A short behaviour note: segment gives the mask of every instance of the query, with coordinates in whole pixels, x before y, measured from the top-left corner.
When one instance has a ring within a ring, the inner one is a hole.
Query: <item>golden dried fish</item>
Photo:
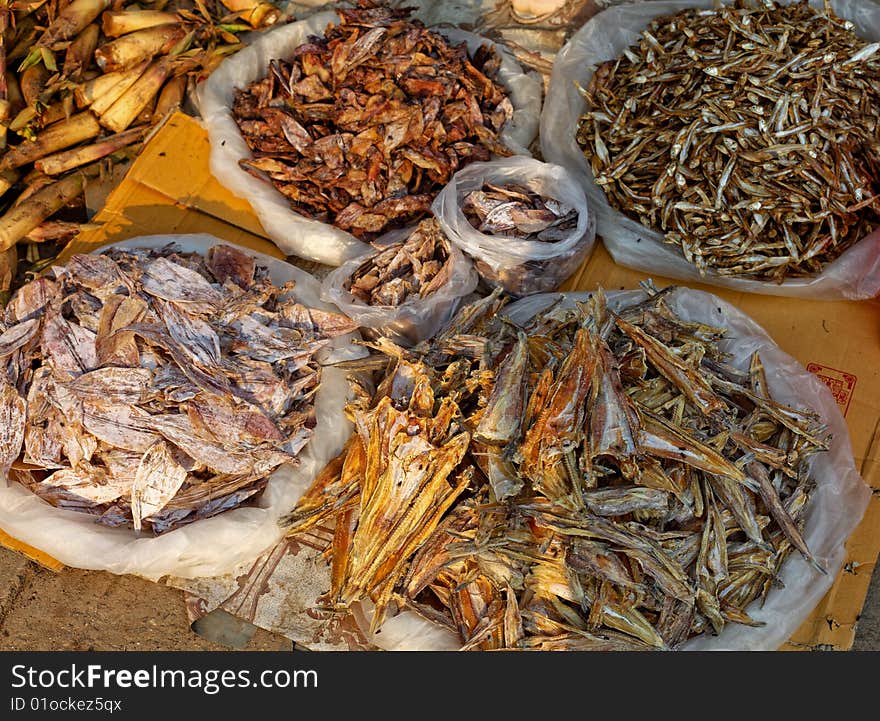
[[[851,22],[841,20],[827,1],[820,9],[803,1],[784,4],[739,1],[708,12],[694,8],[655,18],[623,55],[600,64],[583,92],[588,108],[579,121],[576,138],[592,167],[593,175],[614,208],[663,234],[665,242],[680,246],[684,258],[701,271],[781,282],[787,277],[813,276],[880,223],[880,156],[876,135],[880,102],[880,61],[875,44],[858,37]]]
[[[295,463],[317,424],[313,403],[323,375],[314,355],[334,338],[354,329],[351,320],[334,313],[309,309],[298,302],[294,283],[276,287],[252,256],[233,247],[218,245],[206,256],[178,252],[172,245],[158,250],[112,250],[104,255],[74,256],[68,265],[56,267],[15,294],[4,313],[0,346],[5,372],[0,373],[0,413],[5,418],[0,436],[0,472],[19,459],[53,472],[44,480],[41,473],[21,475],[28,488],[52,504],[92,514],[97,522],[161,533],[254,500],[266,486],[268,476],[282,464]]]
[[[363,600],[375,604],[374,629],[396,608],[408,608],[458,634],[462,649],[672,649],[698,634],[721,632],[728,623],[754,624],[745,607],[768,593],[782,563],[794,549],[816,564],[798,526],[812,486],[803,461],[827,447],[826,432],[816,415],[772,401],[753,361],[750,373],[727,366],[725,330],[684,321],[673,310],[674,288],[659,292],[647,285],[648,299],[611,313],[601,292],[571,309],[555,304],[520,328],[504,317],[498,296],[464,307],[437,340],[407,351],[382,338],[369,344],[385,360],[364,365],[378,374],[372,396],[361,386],[347,410],[358,431],[342,455],[327,466],[284,522],[293,534],[335,524],[330,554],[333,604],[343,609]]]

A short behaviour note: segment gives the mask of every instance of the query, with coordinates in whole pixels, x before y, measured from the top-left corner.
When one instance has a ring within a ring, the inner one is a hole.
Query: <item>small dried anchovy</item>
[[[443,286],[449,279],[451,268],[449,242],[436,220],[431,218],[422,221],[406,238],[390,245],[379,246],[379,252],[371,256],[360,265],[345,284],[345,289],[364,303],[374,306],[398,306],[413,298],[424,298]]]
[[[853,33],[853,23],[838,18],[827,3],[821,12],[803,2],[782,6],[766,1],[754,7],[740,1],[736,5],[703,10],[693,9],[655,19],[623,56],[599,65],[584,94],[589,111],[581,118],[576,136],[611,206],[665,235],[665,241],[680,246],[686,259],[704,272],[710,269],[724,276],[747,276],[775,281],[816,274],[880,222],[880,147],[877,140],[880,105],[880,44],[864,42]]]
[[[577,223],[577,210],[557,200],[544,197],[526,186],[515,184],[496,185],[486,182],[481,189],[470,192],[462,200],[461,210],[472,226],[482,234],[510,236],[522,240],[533,240],[547,242],[557,242],[568,236]]]
[[[383,339],[372,345],[387,359],[372,394],[362,387],[348,409],[357,431],[342,455],[324,469],[284,522],[293,534],[335,525],[331,550],[331,587],[325,601],[342,609],[367,598],[376,605],[373,627],[378,629],[390,608],[409,608],[458,634],[463,649],[622,650],[673,648],[702,633],[719,633],[728,623],[761,625],[744,610],[755,600],[772,594],[785,560],[795,552],[818,567],[801,533],[812,486],[808,459],[828,448],[828,431],[816,413],[787,406],[772,398],[758,353],[747,371],[730,367],[721,346],[726,330],[682,319],[668,301],[677,290],[646,285],[647,300],[612,314],[601,291],[571,310],[555,304],[519,329],[503,316],[499,291],[462,308],[446,331],[408,352]]]
[[[273,470],[284,463],[295,463],[315,428],[314,397],[321,380],[321,368],[313,356],[334,337],[355,329],[346,317],[309,308],[297,303],[292,282],[278,288],[252,257],[229,246],[217,245],[206,256],[176,252],[172,245],[159,250],[113,250],[101,255],[77,255],[16,291],[0,319],[0,470],[53,505],[94,515],[99,523],[162,532],[234,508],[259,496]]]
[[[501,128],[514,111],[506,92],[494,79],[500,66],[500,55],[485,45],[469,57],[465,45],[451,45],[447,39],[409,18],[412,8],[391,9],[362,0],[355,9],[337,8],[342,22],[297,48],[289,57],[272,61],[267,78],[234,93],[233,116],[254,157],[240,164],[257,177],[269,178],[298,214],[332,224],[366,240],[427,215],[434,197],[457,169],[470,162],[511,153],[498,139]]]

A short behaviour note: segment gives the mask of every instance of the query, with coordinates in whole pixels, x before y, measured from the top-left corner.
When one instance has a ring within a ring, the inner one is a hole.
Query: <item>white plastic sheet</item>
[[[477,271],[490,285],[503,287],[508,293],[518,296],[555,290],[582,262],[592,250],[595,238],[595,221],[582,188],[573,174],[562,166],[543,162],[528,157],[514,156],[493,161],[473,163],[456,172],[434,201],[432,210],[448,238],[475,260]],[[461,203],[467,194],[481,188],[486,181],[497,185],[516,184],[524,186],[545,197],[557,200],[576,210],[578,222],[561,240],[554,242],[520,239],[509,236],[484,234],[475,229],[462,212]]]
[[[806,510],[805,541],[829,574],[823,576],[794,552],[782,566],[780,577],[785,587],[772,589],[763,608],[758,601],[746,609],[751,617],[766,624],[762,627],[750,627],[729,623],[718,637],[706,634],[682,644],[682,650],[775,650],[790,638],[831,586],[845,556],[844,544],[861,520],[872,494],[856,469],[846,423],[829,389],[814,375],[805,370],[796,360],[781,350],[758,324],[730,304],[709,293],[681,287],[667,298],[670,307],[684,319],[730,329],[720,348],[731,355],[727,362],[741,371],[747,371],[752,353],[758,350],[764,366],[771,394],[775,400],[800,408],[810,408],[819,413],[833,435],[829,452],[816,454],[810,461],[810,473],[817,483]],[[396,616],[392,643],[382,632],[370,640],[383,648],[433,650],[454,648],[457,641],[451,632],[440,634],[437,626],[410,611]],[[514,322],[521,325],[562,296],[564,307],[574,307],[574,300],[587,300],[589,293],[554,293],[527,297],[509,306],[505,314]],[[607,293],[609,308],[616,310],[644,300],[642,291],[619,291]],[[431,639],[430,645],[417,643],[422,634]]]
[[[203,519],[155,537],[138,535],[130,529],[101,526],[90,515],[55,508],[17,483],[0,482],[0,528],[12,536],[45,552],[69,566],[141,576],[153,580],[169,575],[191,578],[224,575],[242,563],[251,561],[282,538],[283,530],[278,524],[279,518],[290,510],[321,469],[341,451],[352,430],[343,410],[350,393],[345,372],[331,368],[323,368],[321,384],[315,398],[317,425],[296,466],[285,465],[276,469],[254,507],[240,507],[207,519]],[[291,280],[297,281],[294,293],[298,301],[309,307],[333,310],[319,300],[319,283],[314,277],[290,264],[260,253],[251,253],[259,264],[269,268],[271,280],[279,285]],[[223,241],[208,234],[144,236],[117,243],[110,247],[161,247],[170,242],[176,243],[183,251],[205,253],[212,246]],[[317,356],[320,363],[330,363],[362,356],[365,350],[351,344],[352,335],[336,339]]]
[[[709,270],[705,276],[686,261],[679,247],[662,243],[662,234],[613,209],[595,181],[590,167],[575,139],[578,119],[586,111],[586,104],[578,89],[587,87],[597,64],[619,56],[624,49],[635,43],[653,18],[689,8],[712,8],[715,0],[662,0],[610,7],[594,16],[561,48],[555,61],[541,119],[541,142],[544,159],[567,167],[581,179],[591,208],[597,215],[597,231],[614,260],[619,264],[654,274],[687,281],[696,281],[753,293],[820,299],[862,299],[874,297],[880,290],[880,230],[864,237],[814,277],[786,279],[782,284],[754,279],[725,277]],[[859,36],[871,41],[880,41],[880,5],[870,0],[832,0],[830,4],[839,16],[852,21]],[[814,0],[811,5],[821,9],[822,0]]]
[[[268,182],[252,176],[240,167],[239,160],[253,157],[231,114],[234,90],[265,77],[270,60],[286,57],[311,35],[322,36],[327,26],[339,22],[337,13],[326,11],[262,34],[253,44],[225,60],[199,88],[198,106],[211,142],[210,166],[212,174],[233,193],[249,202],[269,236],[287,254],[334,266],[365,253],[368,246],[347,232],[328,224],[307,218],[293,211],[287,199]],[[527,148],[537,134],[541,107],[542,83],[537,73],[525,73],[510,52],[503,47],[477,35],[456,29],[442,28],[441,32],[454,42],[466,42],[471,53],[484,44],[492,45],[501,54],[502,62],[497,79],[509,92],[515,113],[502,129],[500,140],[517,153],[528,153]]]

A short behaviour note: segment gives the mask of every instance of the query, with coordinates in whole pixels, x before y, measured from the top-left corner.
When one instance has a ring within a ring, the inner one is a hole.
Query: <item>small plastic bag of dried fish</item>
[[[880,229],[853,234],[852,228],[865,227],[853,213],[866,211],[875,193],[856,185],[837,144],[851,126],[850,136],[874,132],[862,123],[853,126],[843,114],[850,110],[868,118],[876,111],[857,83],[877,83],[866,76],[866,61],[876,74],[876,43],[880,41],[880,6],[870,0],[830,0],[827,4],[840,19],[833,21],[838,31],[854,32],[863,46],[858,52],[830,46],[825,30],[788,27],[771,19],[760,24],[774,37],[757,42],[752,30],[758,21],[730,16],[731,40],[720,40],[717,53],[705,45],[691,46],[708,36],[663,24],[655,30],[662,42],[647,29],[654,19],[690,9],[706,10],[698,19],[705,23],[721,22],[721,7],[712,0],[644,2],[608,8],[591,18],[557,54],[541,118],[541,142],[544,159],[567,166],[583,183],[591,208],[597,216],[597,231],[615,262],[650,273],[755,293],[832,300],[873,298],[880,291]],[[619,57],[618,70],[623,73],[629,61],[650,68],[630,79],[635,87],[645,88],[646,98],[621,97],[618,92],[613,103],[624,105],[616,118],[599,117],[602,128],[616,128],[632,119],[632,141],[621,135],[621,153],[612,157],[602,133],[596,134],[580,120],[588,113],[584,95],[600,66],[608,78],[618,78],[604,63]],[[605,174],[632,206],[632,217],[613,208],[584,153],[607,153],[612,163],[617,156],[635,158],[628,171],[622,165]],[[777,8],[796,4],[786,1],[740,5],[743,13],[777,12]],[[668,204],[675,207],[666,218],[665,233],[640,221],[640,217],[654,217]],[[656,84],[668,82],[669,86],[652,110],[646,110],[652,87],[659,99],[662,90]],[[714,143],[718,153],[697,158],[693,149]],[[676,59],[666,72],[668,51],[677,53],[684,48],[690,58]],[[833,245],[845,226],[848,231],[842,253]],[[652,123],[668,123],[665,135],[653,136]],[[876,187],[876,169],[860,177],[867,185]],[[694,103],[703,102],[702,117],[691,123]],[[780,89],[776,83],[786,72],[792,72],[791,83]],[[676,123],[683,124],[685,143],[676,139]],[[689,235],[689,260],[678,236]],[[828,175],[828,166],[841,173],[836,182]],[[845,100],[842,81],[856,96]],[[707,225],[715,229],[712,240],[705,240]],[[825,117],[834,120],[835,127],[822,127]],[[675,187],[686,187],[687,195],[676,195]],[[651,136],[643,147],[638,140],[646,133]],[[697,93],[680,89],[696,84]],[[742,72],[736,62],[752,66]],[[810,3],[821,14],[822,3]],[[797,39],[800,51],[789,46]]]
[[[337,267],[369,250],[362,238],[370,239],[428,216],[431,202],[448,176],[474,153],[486,160],[492,148],[524,155],[537,134],[543,85],[537,72],[525,72],[509,50],[478,35],[453,28],[438,29],[452,47],[465,42],[470,56],[466,70],[441,77],[437,43],[424,35],[424,28],[411,28],[420,52],[404,44],[398,53],[384,35],[394,30],[395,42],[403,37],[396,25],[407,20],[408,10],[376,7],[362,1],[357,8],[322,12],[267,32],[248,47],[226,59],[199,89],[199,108],[211,141],[211,172],[227,188],[250,203],[270,237],[285,253]],[[287,153],[276,161],[271,152],[253,152],[238,123],[236,97],[250,85],[269,76],[270,64],[291,80],[297,75],[297,103],[285,103],[279,98],[263,99],[269,109],[251,108],[248,123],[264,128],[269,114],[279,128],[271,137],[258,138],[259,144]],[[473,93],[431,89],[438,84],[452,82],[481,90],[487,80],[470,61],[486,54],[497,53],[499,66],[493,80],[507,95],[496,107],[481,107]],[[349,87],[335,88],[363,69],[377,77],[369,94]],[[352,26],[344,43],[329,47],[323,36],[348,18]],[[508,116],[498,131],[485,125],[498,111]],[[292,58],[296,66],[288,76],[281,66]],[[242,160],[260,167],[248,166],[262,178],[242,168]],[[285,195],[273,185],[282,175]],[[444,48],[444,58],[457,57],[456,52]],[[450,127],[467,124],[466,133]]]
[[[19,290],[0,317],[0,529],[71,566],[155,578],[169,574],[189,578],[221,575],[255,558],[282,537],[277,520],[301,494],[321,468],[342,448],[352,429],[343,411],[350,394],[346,371],[326,365],[363,356],[364,350],[351,343],[353,323],[319,300],[319,281],[304,271],[276,258],[235,248],[208,234],[143,236],[72,258]]]
[[[590,255],[595,239],[595,221],[582,188],[573,174],[561,166],[523,157],[510,157],[482,163],[474,163],[458,171],[433,202],[433,211],[449,239],[473,259],[478,273],[490,286],[499,286],[512,295],[521,296],[555,290]]]
[[[321,298],[335,305],[370,335],[381,334],[405,346],[414,345],[432,336],[443,327],[456,311],[460,301],[476,289],[478,278],[471,262],[445,235],[436,219],[428,218],[413,228],[392,231],[373,243],[375,250],[347,262],[327,275],[322,283]]]

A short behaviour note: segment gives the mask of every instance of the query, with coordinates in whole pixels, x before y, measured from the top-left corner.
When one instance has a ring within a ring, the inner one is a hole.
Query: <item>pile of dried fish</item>
[[[0,325],[0,478],[8,475],[54,506],[93,514],[100,523],[150,529],[156,534],[236,507],[263,491],[269,474],[281,464],[294,462],[310,438],[315,424],[314,398],[322,373],[313,356],[334,337],[354,329],[344,316],[308,309],[294,300],[292,282],[277,288],[250,255],[220,244],[205,256],[175,252],[170,246],[160,250],[114,250],[102,255],[79,255],[20,289],[8,304]]]
[[[407,352],[384,340],[373,345],[387,357],[387,372],[372,395],[362,388],[349,410],[357,429],[345,452],[326,468],[286,520],[292,532],[334,527],[329,605],[342,609],[363,598],[375,602],[374,629],[396,608],[413,610],[457,633],[465,649],[671,649],[694,635],[721,631],[727,623],[753,624],[744,608],[771,592],[784,561],[794,549],[815,564],[799,530],[812,485],[806,461],[829,444],[819,417],[772,400],[758,355],[745,374],[728,365],[718,345],[726,330],[685,321],[666,302],[675,288],[658,291],[648,284],[649,298],[616,314],[608,311],[601,291],[571,311],[553,306],[520,329],[498,314],[503,304],[497,293],[461,309],[452,326],[428,346]]]
[[[184,102],[184,97],[228,55],[243,47],[236,34],[276,22],[282,14],[273,4],[259,0],[156,0],[127,6],[110,0],[5,0],[0,6],[0,254],[22,242],[22,271],[36,272],[46,266],[64,243],[71,239],[87,219],[83,191],[90,179],[106,173],[113,164],[132,159],[138,153],[150,130]],[[0,292],[10,290],[0,276]],[[22,283],[24,272],[12,275]]]
[[[620,58],[600,64],[584,93],[589,111],[580,120],[577,138],[591,164],[595,178],[614,208],[665,234],[666,241],[680,246],[687,261],[726,276],[749,276],[776,281],[815,274],[878,224],[880,212],[880,148],[877,138],[880,109],[880,43],[867,43],[855,35],[852,23],[838,18],[828,4],[820,11],[803,2],[781,6],[765,1],[753,7],[741,1],[734,6],[689,10],[655,19],[642,34],[638,45],[626,49]]]
[[[481,233],[492,235],[503,235],[530,241],[557,242],[569,236],[573,228],[577,227],[578,214],[576,209],[552,198],[546,198],[528,187],[517,184],[494,184],[486,182],[481,189],[469,192],[462,200],[461,210],[472,226]]]
[[[342,22],[327,29],[324,35],[296,48],[289,57],[271,62],[267,78],[236,91],[232,113],[254,157],[240,164],[261,179],[268,177],[296,213],[334,225],[367,240],[428,214],[433,198],[458,168],[470,162],[510,153],[497,138],[514,109],[503,88],[493,80],[501,62],[496,52],[486,45],[469,57],[465,45],[456,46],[410,17],[411,8],[392,9],[361,0],[355,9],[338,9]]]
[[[368,257],[352,274],[343,287],[366,305],[396,307],[413,298],[425,298],[449,281],[451,270],[449,243],[436,220],[432,218],[421,221],[408,236],[392,244],[380,246],[377,253]]]

